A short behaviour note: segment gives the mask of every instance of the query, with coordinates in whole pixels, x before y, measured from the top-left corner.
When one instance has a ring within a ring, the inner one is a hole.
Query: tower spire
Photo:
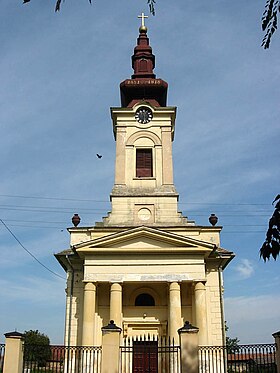
[[[141,18],[141,25],[139,28],[139,35],[137,39],[137,44],[134,49],[134,53],[131,58],[132,60],[132,66],[134,73],[131,77],[131,79],[127,79],[120,84],[121,100],[122,107],[131,107],[136,103],[143,100],[150,102],[153,106],[166,106],[168,84],[164,80],[157,78],[153,70],[155,67],[155,57],[152,52],[152,48],[149,44],[149,39],[147,35],[147,28],[145,24],[145,18],[149,18],[142,13],[138,18]]]

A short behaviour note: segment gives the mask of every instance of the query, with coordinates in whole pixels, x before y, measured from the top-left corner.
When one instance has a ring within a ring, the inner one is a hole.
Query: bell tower
[[[120,83],[121,107],[111,108],[111,115],[113,123],[113,131],[116,144],[115,179],[111,195],[112,210],[107,217],[103,219],[104,225],[133,226],[138,225],[161,226],[166,225],[170,226],[186,224],[186,220],[178,210],[178,194],[174,186],[173,177],[172,143],[174,138],[176,107],[167,106],[167,93],[168,85],[164,80],[157,78],[154,72],[155,60],[147,33],[147,28],[144,23],[145,14],[141,13],[142,23],[139,29],[139,34],[132,58],[132,67],[135,73],[129,78]]]

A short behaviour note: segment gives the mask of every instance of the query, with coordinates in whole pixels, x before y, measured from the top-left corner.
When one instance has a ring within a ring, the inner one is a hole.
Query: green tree
[[[274,212],[272,216],[269,221],[269,226],[266,234],[266,238],[260,250],[260,256],[264,261],[269,260],[271,255],[275,261],[280,252],[280,194],[278,194],[272,203],[272,204],[276,203]]]
[[[233,353],[239,350],[239,346],[238,345],[240,341],[237,337],[235,338],[231,338],[227,336],[226,337],[226,344],[227,352],[229,353]],[[227,323],[225,320],[225,331],[227,332],[229,329],[228,325],[227,327]]]
[[[35,362],[38,364],[38,367],[42,367],[46,366],[47,361],[51,358],[51,354],[50,341],[48,336],[42,333],[37,330],[30,330],[24,332],[25,342],[25,360]]]

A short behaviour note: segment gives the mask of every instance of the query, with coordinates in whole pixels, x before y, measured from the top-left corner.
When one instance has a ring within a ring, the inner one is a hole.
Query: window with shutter
[[[136,177],[151,177],[153,176],[152,169],[152,149],[136,149]]]

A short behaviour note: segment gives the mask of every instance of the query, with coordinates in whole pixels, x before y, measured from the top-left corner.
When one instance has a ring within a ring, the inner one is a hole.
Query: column
[[[115,171],[115,184],[125,184],[125,160],[126,154],[125,149],[126,129],[117,127],[116,132],[117,130],[116,139],[116,150]]]
[[[23,334],[20,333],[15,331],[15,332],[6,333],[5,336],[6,340],[5,341],[5,351],[4,362],[3,373],[22,373],[23,367],[23,346],[24,338]]]
[[[122,286],[118,283],[113,283],[111,284],[110,295],[110,320],[113,320],[115,324],[119,327],[121,326],[122,322]]]
[[[93,346],[94,344],[94,336],[95,332],[94,327],[95,315],[96,293],[96,284],[95,284],[91,282],[86,282],[84,288],[84,294],[83,317],[82,340],[82,345],[85,346]]]
[[[182,324],[181,309],[181,294],[180,287],[179,283],[175,282],[171,282],[169,286],[169,337],[171,338],[171,342],[172,341],[174,337],[174,343],[178,345],[179,341],[178,330]]]
[[[195,306],[196,324],[199,329],[198,337],[199,339],[199,345],[203,346],[208,344],[208,338],[207,319],[207,315],[206,294],[206,288],[204,283],[202,282],[197,282],[194,289],[195,295]]]
[[[164,127],[163,126],[161,136],[162,134],[162,183],[165,184],[172,185],[173,183],[173,173],[172,152],[171,131],[171,127]]]

